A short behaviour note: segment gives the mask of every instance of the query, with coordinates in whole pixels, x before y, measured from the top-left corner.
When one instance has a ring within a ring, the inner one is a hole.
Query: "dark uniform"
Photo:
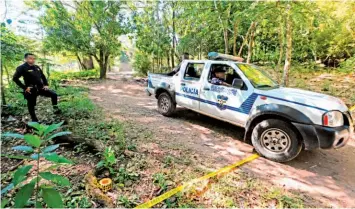
[[[39,95],[47,97],[51,97],[52,104],[55,110],[59,112],[57,105],[57,95],[54,91],[50,90],[44,90],[43,87],[48,85],[47,79],[40,68],[36,65],[30,65],[26,62],[18,67],[17,67],[16,71],[13,77],[13,81],[21,88],[24,90],[24,96],[27,101],[28,110],[31,116],[32,121],[38,121],[35,113],[35,109],[37,97]],[[27,87],[32,87],[30,93],[26,92],[25,91]],[[23,76],[25,84],[24,84],[18,79]]]

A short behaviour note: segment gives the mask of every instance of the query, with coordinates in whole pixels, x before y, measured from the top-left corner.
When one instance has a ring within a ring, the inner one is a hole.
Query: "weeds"
[[[114,150],[110,147],[107,147],[104,152],[103,155],[103,160],[102,160],[98,163],[96,167],[98,168],[102,168],[103,167],[109,170],[112,175],[114,172],[113,166],[117,163],[117,159],[116,159]]]

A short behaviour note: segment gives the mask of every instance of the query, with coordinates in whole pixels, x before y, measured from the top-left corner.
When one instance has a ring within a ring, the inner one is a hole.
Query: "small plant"
[[[116,159],[114,151],[111,147],[107,147],[104,152],[103,155],[103,159],[97,164],[97,168],[101,168],[104,167],[108,169],[112,175],[114,173],[113,166],[117,163],[117,159]]]
[[[128,208],[134,208],[132,207],[136,206],[136,204],[125,196],[120,196],[118,200],[118,204],[121,205],[123,205],[123,207]]]
[[[331,87],[331,82],[327,80],[327,81],[324,82],[322,86],[322,91],[330,91]]]
[[[158,185],[162,190],[165,190],[167,187],[167,182],[164,174],[160,173],[157,173],[153,175],[154,183]]]
[[[117,173],[114,173],[117,175],[114,177],[114,181],[118,183],[125,184],[129,181],[134,181],[138,179],[139,175],[136,173],[132,173],[128,172],[125,168],[121,167],[119,168]]]
[[[28,183],[24,184],[25,180],[27,180],[26,176],[34,165],[26,165],[18,168],[15,172],[11,183],[1,190],[1,195],[2,195],[13,189],[19,188],[14,200],[14,208],[24,208],[35,190],[35,208],[43,207],[39,199],[40,195],[47,205],[48,207],[57,208],[64,208],[63,201],[60,194],[56,189],[54,185],[63,186],[71,186],[70,182],[68,178],[49,172],[48,170],[55,168],[62,164],[71,164],[73,162],[61,156],[54,152],[59,146],[59,144],[50,145],[51,140],[56,137],[71,134],[71,132],[63,131],[65,132],[58,132],[51,135],[50,134],[61,127],[63,123],[53,124],[48,126],[33,122],[28,123],[28,125],[34,128],[34,134],[27,134],[23,135],[15,133],[7,133],[3,134],[3,137],[10,137],[22,139],[30,146],[24,146],[24,145],[12,147],[12,149],[25,152],[32,155],[29,156],[13,156],[22,159],[31,159],[36,160],[36,164],[35,177]],[[40,172],[40,158],[43,158],[48,161],[55,163],[54,165],[44,171]],[[49,180],[52,184],[49,185],[45,184],[39,184],[41,179]],[[1,200],[6,202],[8,200]]]

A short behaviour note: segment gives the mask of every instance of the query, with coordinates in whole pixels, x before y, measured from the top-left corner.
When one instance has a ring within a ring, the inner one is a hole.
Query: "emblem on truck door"
[[[227,102],[228,98],[227,96],[221,95],[217,95],[217,102],[218,100],[217,107],[221,110],[225,110],[227,108],[224,104]]]

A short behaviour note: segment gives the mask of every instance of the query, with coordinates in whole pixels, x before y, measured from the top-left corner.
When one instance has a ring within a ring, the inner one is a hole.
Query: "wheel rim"
[[[286,151],[290,146],[291,144],[291,140],[288,134],[285,132],[281,130],[276,128],[271,128],[273,129],[268,129],[263,132],[261,136],[261,145],[266,149],[269,151],[278,153]]]
[[[164,112],[168,112],[170,105],[169,99],[165,97],[162,97],[160,101],[160,107],[163,111]]]

